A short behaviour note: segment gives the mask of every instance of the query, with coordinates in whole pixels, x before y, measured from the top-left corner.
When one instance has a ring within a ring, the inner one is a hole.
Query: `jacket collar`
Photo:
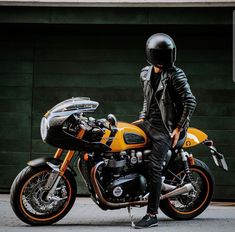
[[[146,78],[147,81],[150,81],[151,75],[153,70],[153,66],[149,66],[149,67]]]

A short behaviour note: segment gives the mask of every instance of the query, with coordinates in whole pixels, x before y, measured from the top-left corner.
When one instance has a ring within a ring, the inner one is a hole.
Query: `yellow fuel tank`
[[[141,148],[145,146],[147,142],[147,137],[144,131],[135,125],[123,122],[118,122],[116,131],[112,134],[113,133],[109,130],[105,130],[105,133],[101,141],[103,143],[110,146],[111,150],[111,152],[121,152],[119,151],[135,148]]]

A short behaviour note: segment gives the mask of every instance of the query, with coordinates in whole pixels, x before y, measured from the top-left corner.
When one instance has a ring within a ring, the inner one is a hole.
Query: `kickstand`
[[[135,227],[134,220],[133,219],[133,215],[131,210],[132,210],[131,206],[129,206],[128,209],[129,216],[131,223],[131,227]]]

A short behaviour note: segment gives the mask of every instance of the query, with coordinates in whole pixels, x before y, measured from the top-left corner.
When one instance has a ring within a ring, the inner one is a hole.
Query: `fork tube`
[[[71,150],[70,149],[67,153],[65,158],[60,168],[60,176],[63,176],[67,168],[70,163],[70,162],[73,157],[75,153],[75,151]],[[85,130],[81,128],[78,133],[76,137],[77,139],[81,139],[84,135],[85,134]],[[62,151],[60,151],[61,150],[59,148],[56,153],[58,152],[58,155],[60,155],[63,153],[62,152],[63,150],[61,149]],[[61,152],[61,153],[61,154],[59,153]],[[56,154],[55,155],[56,157]]]
[[[68,151],[64,160],[60,168],[60,176],[63,176],[67,168],[70,163],[70,162],[73,157],[75,153],[75,151],[70,151],[72,150]]]
[[[61,155],[62,157],[63,149],[58,148],[54,156],[55,159],[60,159]]]

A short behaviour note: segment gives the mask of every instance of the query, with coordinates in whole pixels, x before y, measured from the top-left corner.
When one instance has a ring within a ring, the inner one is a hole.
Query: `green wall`
[[[26,164],[28,160],[42,156],[51,156],[56,149],[43,143],[40,138],[39,127],[41,117],[47,110],[60,101],[75,96],[88,96],[100,102],[95,117],[104,117],[109,113],[113,113],[121,120],[131,121],[136,119],[141,108],[142,100],[142,92],[139,81],[139,70],[146,65],[144,51],[145,41],[152,33],[163,32],[170,34],[174,38],[178,48],[177,65],[185,70],[193,91],[198,100],[198,105],[193,117],[191,126],[204,130],[214,142],[219,151],[224,153],[229,164],[230,171],[227,173],[215,167],[207,149],[202,146],[192,150],[195,156],[205,161],[211,168],[215,176],[216,188],[214,199],[235,199],[235,160],[234,156],[235,126],[235,84],[232,80],[232,8],[226,8],[166,8],[136,9],[126,8],[122,9],[78,8],[50,8],[0,7],[0,28],[1,32],[0,41],[0,130],[0,191],[7,192],[15,176]],[[79,176],[79,193],[87,193]]]

